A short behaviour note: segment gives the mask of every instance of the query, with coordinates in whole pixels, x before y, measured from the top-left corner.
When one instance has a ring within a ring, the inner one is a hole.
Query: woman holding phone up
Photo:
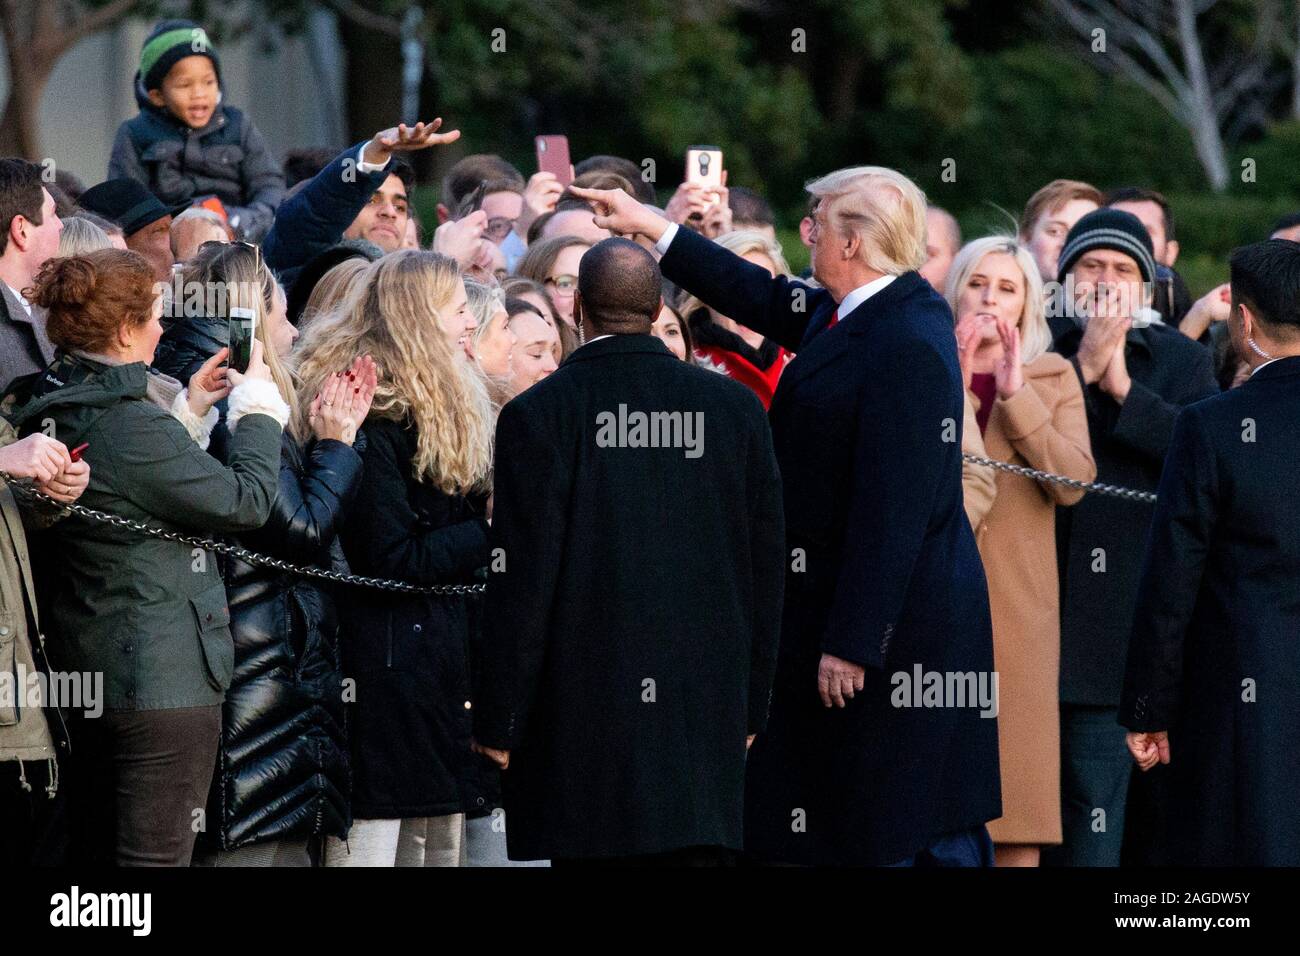
[[[216,759],[223,695],[230,682],[234,656],[224,587],[214,554],[186,543],[149,536],[135,530],[68,515],[41,535],[43,608],[48,610],[50,658],[60,670],[104,674],[103,715],[76,720],[73,798],[82,808],[77,818],[93,860],[124,865],[188,865]],[[72,449],[83,444],[92,477],[80,503],[159,529],[201,536],[250,530],[265,523],[274,495],[280,455],[280,435],[290,409],[277,392],[257,343],[247,373],[224,369],[225,350],[209,358],[190,379],[188,388],[149,367],[160,336],[162,304],[149,263],[136,252],[112,249],[46,262],[31,297],[48,312],[47,332],[61,354],[46,372],[22,384],[26,403],[12,415],[23,435],[44,430]],[[204,451],[216,415],[213,404],[228,396],[229,464],[222,464]]]
[[[314,580],[231,557],[226,569],[226,588],[234,646],[234,674],[224,702],[218,763],[198,862],[220,866],[309,866],[312,844],[327,835],[345,837],[350,823],[349,775],[334,589]],[[281,439],[278,484],[265,525],[239,535],[238,543],[252,551],[297,564],[347,570],[336,534],[361,482],[361,459],[355,447],[358,426],[367,416],[376,381],[374,361],[358,356],[329,375],[303,414],[295,414]],[[278,396],[295,409],[299,397],[287,365],[298,332],[288,321],[285,294],[253,246],[238,244],[206,245],[187,265],[185,276],[205,288],[226,285],[228,309],[249,317]],[[231,447],[223,441],[217,454],[226,455]]]

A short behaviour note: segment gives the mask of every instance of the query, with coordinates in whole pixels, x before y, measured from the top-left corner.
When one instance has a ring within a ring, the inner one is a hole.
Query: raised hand
[[[432,250],[455,260],[462,270],[468,269],[478,257],[484,240],[483,235],[487,225],[487,213],[478,209],[459,220],[449,220],[436,228],[432,248]]]
[[[443,121],[440,117],[428,123],[419,122],[412,126],[403,124],[377,132],[367,144],[363,152],[365,162],[380,165],[385,164],[394,152],[409,152],[456,141],[460,136],[460,130],[438,132]]]
[[[531,176],[523,194],[523,205],[520,215],[515,221],[514,230],[521,239],[526,238],[528,230],[534,221],[542,215],[555,209],[557,203],[564,190],[553,172],[539,171]]]
[[[190,378],[187,389],[187,403],[192,413],[199,418],[205,416],[212,406],[228,395],[232,387],[229,377],[229,369],[223,365],[229,354],[229,348],[223,347],[206,361]]]
[[[246,372],[240,373],[233,369],[227,369],[227,378],[232,387],[236,387],[246,379],[273,381],[269,369],[264,359],[264,346],[260,339],[254,339],[252,343],[250,364]]]
[[[970,390],[974,366],[974,355],[983,337],[983,324],[971,313],[958,321],[955,330],[957,340],[959,364],[962,375],[964,389]]]
[[[731,231],[733,227],[732,222],[733,216],[729,204],[729,195],[726,187],[722,186],[713,192],[715,202],[706,209],[700,228],[700,233],[709,239],[715,239],[724,234]]]
[[[996,321],[997,332],[1002,343],[1002,355],[995,367],[995,384],[998,397],[1002,399],[1011,398],[1023,385],[1020,333],[1018,328],[1012,326],[1005,319],[998,317]]]
[[[669,221],[684,224],[689,218],[702,218],[714,200],[713,193],[705,187],[696,183],[683,182],[677,189],[665,208],[665,215]]]

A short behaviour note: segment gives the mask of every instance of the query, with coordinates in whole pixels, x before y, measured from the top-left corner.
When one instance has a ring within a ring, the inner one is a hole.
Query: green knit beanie
[[[207,56],[211,60],[220,84],[220,66],[216,51],[202,27],[190,20],[174,19],[159,22],[146,39],[141,53],[139,73],[145,90],[160,89],[164,78],[173,66],[180,60],[188,56],[199,55]]]

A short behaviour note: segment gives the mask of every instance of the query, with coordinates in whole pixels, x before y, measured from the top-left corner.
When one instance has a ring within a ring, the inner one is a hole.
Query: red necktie
[[[838,307],[833,313],[829,323],[826,328],[828,330],[834,327],[838,323],[839,319],[838,312]]]

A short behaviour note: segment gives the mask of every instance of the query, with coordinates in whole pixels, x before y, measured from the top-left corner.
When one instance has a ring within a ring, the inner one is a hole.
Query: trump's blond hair
[[[840,236],[857,236],[860,241],[858,258],[873,271],[895,276],[921,268],[926,260],[925,237],[925,215],[927,203],[924,193],[909,178],[894,170],[876,166],[859,166],[839,170],[807,183],[806,190],[816,200],[817,212],[824,212],[829,226]]]

